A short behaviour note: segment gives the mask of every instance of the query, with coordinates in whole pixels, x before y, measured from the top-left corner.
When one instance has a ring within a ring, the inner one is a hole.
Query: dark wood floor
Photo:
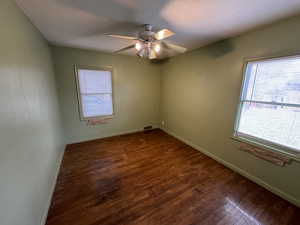
[[[199,224],[216,225],[252,224],[293,225],[300,224],[300,209],[294,206],[220,164],[158,129],[147,134],[139,133],[109,138],[68,146],[63,161],[48,217],[47,225],[194,225]]]

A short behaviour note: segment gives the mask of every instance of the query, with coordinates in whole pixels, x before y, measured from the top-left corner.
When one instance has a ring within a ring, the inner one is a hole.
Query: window
[[[240,102],[235,129],[235,137],[249,142],[258,144],[276,150],[299,154],[300,150],[300,56],[294,56],[290,57],[285,57],[253,61],[249,61],[246,65]]]
[[[76,71],[77,85],[81,119],[84,120],[100,117],[113,115],[113,105],[112,82],[112,69],[108,68],[86,67],[79,66],[81,67],[76,67]]]

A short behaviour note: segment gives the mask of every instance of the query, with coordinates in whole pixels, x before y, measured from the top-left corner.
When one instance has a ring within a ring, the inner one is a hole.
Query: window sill
[[[113,119],[114,117],[114,113],[113,115],[101,116],[94,117],[90,117],[80,118],[81,121],[85,122],[95,120],[100,120],[109,119]]]
[[[273,147],[257,142],[253,141],[254,140],[249,140],[248,138],[235,135],[234,135],[230,138],[232,139],[239,142],[244,143],[246,143],[254,146],[265,150],[272,151],[272,152],[282,154],[282,155],[294,160],[300,162],[300,153],[295,152],[291,152],[287,150],[284,150]]]
[[[106,124],[111,120],[113,119],[113,116],[105,116],[101,117],[87,118],[86,118],[83,120],[81,121],[86,122],[87,125],[90,126],[105,124]]]

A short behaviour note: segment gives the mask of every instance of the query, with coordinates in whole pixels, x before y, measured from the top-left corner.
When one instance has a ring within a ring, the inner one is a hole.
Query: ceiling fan
[[[115,53],[117,53],[131,49],[135,48],[139,57],[151,59],[155,59],[159,57],[159,54],[162,50],[162,48],[169,49],[182,53],[186,51],[187,49],[178,45],[173,44],[162,41],[165,39],[170,37],[174,35],[175,33],[168,29],[163,29],[156,32],[153,31],[153,26],[149,24],[145,24],[144,26],[143,24],[144,30],[138,33],[138,37],[127,36],[123,35],[111,34],[105,34],[105,35],[110,37],[136,41],[135,43],[119,50],[115,51]]]

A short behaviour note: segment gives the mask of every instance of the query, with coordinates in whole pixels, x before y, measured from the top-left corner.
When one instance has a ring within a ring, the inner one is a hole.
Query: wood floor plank
[[[300,209],[234,172],[196,150],[160,130],[155,130],[147,133],[138,133],[108,138],[71,145],[67,147],[61,167],[46,224],[51,225],[199,225],[268,225],[295,225],[300,223]]]

